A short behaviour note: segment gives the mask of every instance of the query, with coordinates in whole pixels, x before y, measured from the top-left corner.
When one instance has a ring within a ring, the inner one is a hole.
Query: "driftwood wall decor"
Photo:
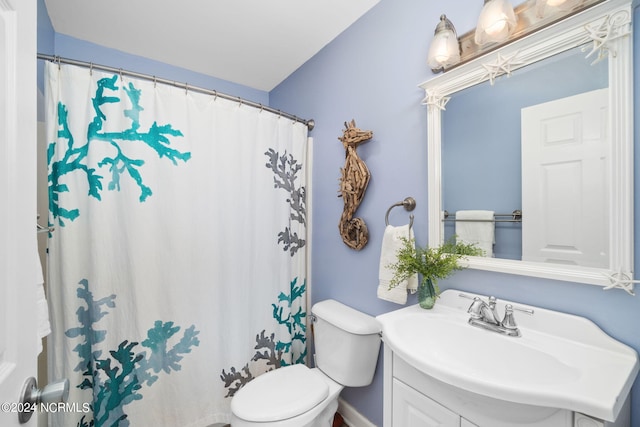
[[[356,151],[357,146],[373,138],[373,132],[362,130],[356,127],[356,123],[353,119],[350,123],[345,123],[345,129],[342,137],[338,138],[342,143],[346,151],[345,166],[341,168],[340,189],[339,197],[343,198],[344,206],[339,225],[339,232],[345,244],[353,249],[358,250],[362,249],[368,242],[368,230],[363,218],[354,218],[357,209],[362,201],[370,179],[370,173],[365,163],[358,155]]]

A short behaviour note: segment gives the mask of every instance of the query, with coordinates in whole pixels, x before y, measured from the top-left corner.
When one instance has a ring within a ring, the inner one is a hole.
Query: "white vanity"
[[[384,347],[384,427],[473,427],[512,427],[520,425],[531,427],[628,427],[630,423],[630,390],[639,370],[638,355],[633,349],[613,339],[588,319],[511,302],[497,301],[496,312],[504,313],[506,304],[512,304],[520,336],[510,336],[470,325],[468,309],[475,295],[447,289],[441,296],[432,310],[425,310],[416,305],[377,316],[382,328]],[[519,310],[533,310],[532,315]]]

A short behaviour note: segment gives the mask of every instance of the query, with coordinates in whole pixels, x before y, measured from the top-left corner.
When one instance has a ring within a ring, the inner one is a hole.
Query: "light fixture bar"
[[[553,24],[567,17],[581,12],[589,8],[608,0],[585,0],[573,10],[567,11],[560,11],[542,17],[537,15],[536,6],[536,0],[528,0],[517,6],[514,10],[517,20],[517,27],[506,42],[498,43],[493,43],[482,46],[477,45],[474,39],[475,33],[475,29],[461,35],[459,39],[461,51],[460,60],[457,64],[446,68],[449,70],[496,49]]]

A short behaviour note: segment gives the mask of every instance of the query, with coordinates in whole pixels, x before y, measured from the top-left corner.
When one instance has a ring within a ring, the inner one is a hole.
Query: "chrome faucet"
[[[501,324],[496,308],[496,297],[490,296],[488,304],[479,297],[475,297],[473,302],[467,311],[471,316],[471,318],[481,320],[488,323],[497,325]]]
[[[519,337],[521,334],[515,321],[513,313],[514,309],[510,303],[505,306],[505,313],[502,321],[497,313],[496,304],[497,300],[492,295],[487,302],[483,301],[480,297],[474,297],[473,301],[467,311],[470,315],[468,322],[470,325],[479,327],[509,336]],[[533,315],[533,310],[526,310],[521,310]],[[470,298],[468,295],[460,294],[461,297]]]

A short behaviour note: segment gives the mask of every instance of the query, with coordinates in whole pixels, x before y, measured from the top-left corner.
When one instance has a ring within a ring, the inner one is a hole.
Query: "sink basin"
[[[609,421],[615,421],[628,395],[639,369],[638,356],[635,350],[613,339],[588,319],[567,314],[506,301],[498,301],[498,313],[504,313],[504,304],[509,303],[517,307],[534,309],[532,316],[516,310],[515,315],[522,337],[511,337],[469,325],[467,309],[472,301],[459,297],[460,291],[448,290],[442,293],[433,309],[425,310],[416,305],[377,316],[381,325],[384,343],[397,355],[423,373],[455,387],[471,392],[510,402],[571,410]],[[471,298],[478,295],[464,293]]]

